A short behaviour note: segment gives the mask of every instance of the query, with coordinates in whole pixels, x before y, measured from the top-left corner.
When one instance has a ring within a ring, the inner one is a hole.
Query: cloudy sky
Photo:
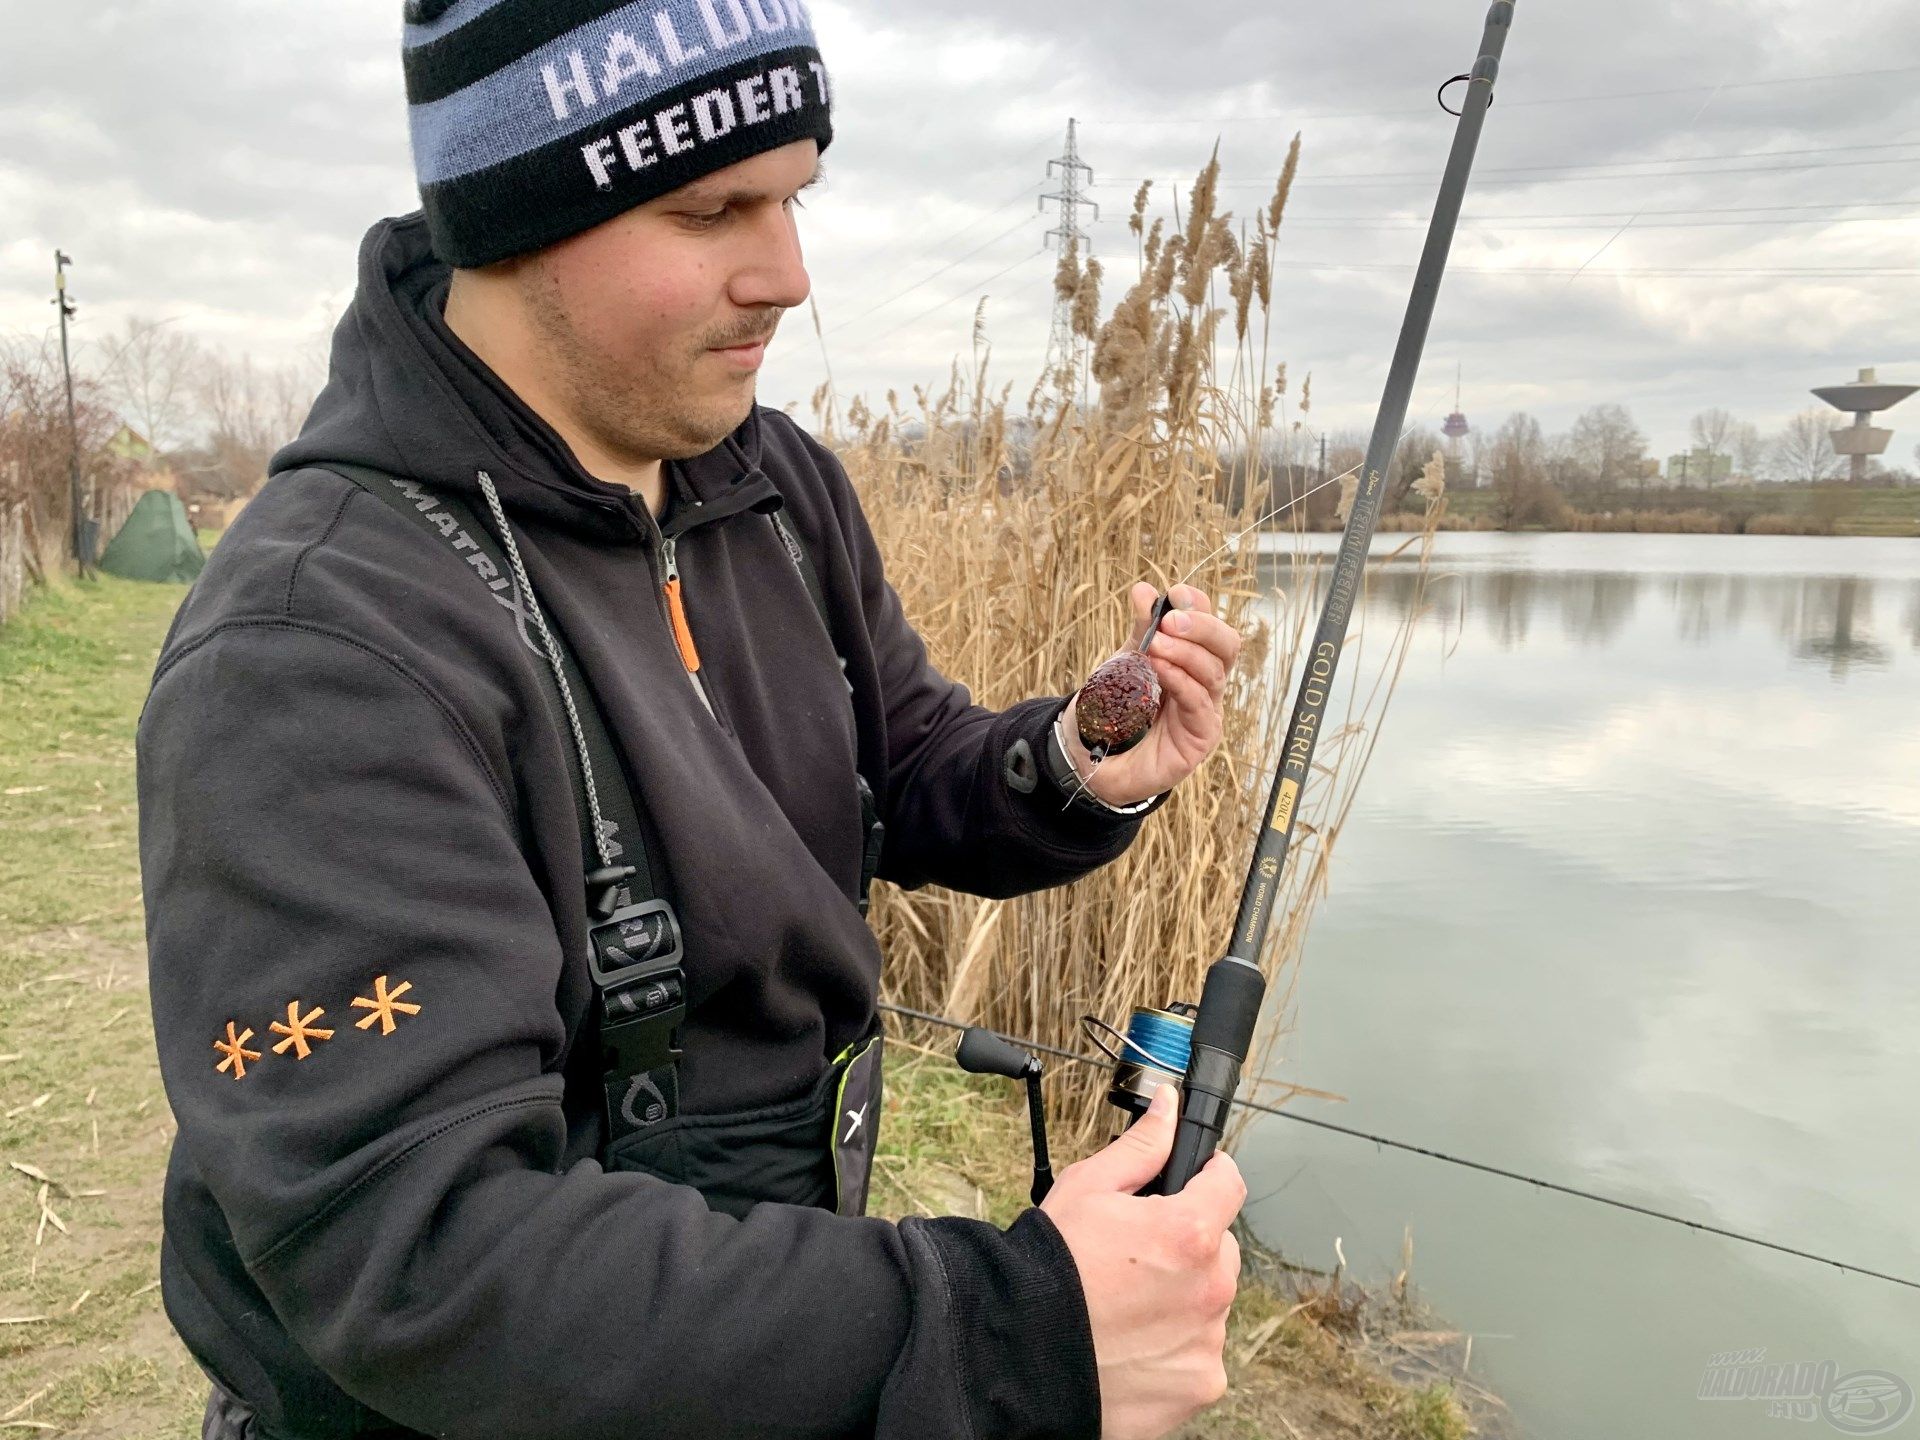
[[[1282,237],[1274,351],[1315,379],[1317,425],[1365,425],[1376,402],[1452,126],[1432,101],[1437,82],[1471,63],[1483,0],[1358,0],[1336,6],[1195,0],[1179,5],[1017,1],[813,0],[816,25],[837,95],[828,182],[801,217],[826,354],[804,309],[789,316],[762,372],[761,400],[806,407],[830,360],[841,395],[936,383],[966,348],[975,300],[986,293],[995,372],[1023,398],[1044,357],[1050,307],[1046,168],[1075,116],[1102,218],[1083,217],[1113,277],[1132,278],[1135,250],[1124,219],[1138,179],[1155,176],[1159,208],[1220,143],[1228,203],[1247,214],[1266,197],[1292,131],[1303,131],[1304,167]],[[1811,0],[1523,0],[1410,419],[1439,420],[1461,367],[1465,411],[1482,427],[1525,407],[1554,429],[1599,400],[1628,404],[1660,454],[1680,444],[1689,415],[1716,404],[1770,428],[1809,402],[1806,390],[1878,364],[1883,379],[1920,380],[1920,35],[1907,0],[1861,0],[1845,13]],[[63,6],[0,0],[0,332],[41,332],[50,320],[51,249],[71,252],[85,340],[136,314],[170,318],[209,341],[275,361],[315,357],[353,285],[355,244],[371,220],[415,207],[398,52],[399,0],[302,7],[254,0],[71,0]],[[1920,424],[1916,402],[1889,454],[1909,465]]]

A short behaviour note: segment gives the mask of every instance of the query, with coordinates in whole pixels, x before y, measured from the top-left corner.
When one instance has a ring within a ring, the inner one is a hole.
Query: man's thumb
[[[1179,1090],[1170,1082],[1159,1087],[1146,1114],[1104,1150],[1083,1161],[1080,1168],[1096,1188],[1132,1194],[1158,1175],[1168,1160],[1176,1130]]]

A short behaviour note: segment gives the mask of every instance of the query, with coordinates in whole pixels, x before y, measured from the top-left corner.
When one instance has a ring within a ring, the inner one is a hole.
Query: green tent
[[[205,558],[181,502],[174,494],[154,489],[143,495],[98,562],[101,570],[128,579],[161,582],[185,582],[194,580],[204,568]]]

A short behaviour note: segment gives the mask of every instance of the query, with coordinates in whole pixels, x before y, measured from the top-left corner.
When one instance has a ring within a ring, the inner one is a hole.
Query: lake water
[[[1786,537],[1442,535],[1437,586],[1332,869],[1332,891],[1309,936],[1294,1021],[1274,1074],[1345,1095],[1346,1104],[1295,1101],[1303,1112],[1920,1280],[1920,542]],[[1833,1361],[1838,1375],[1878,1370],[1920,1387],[1920,1292],[1279,1120],[1262,1120],[1242,1145],[1255,1229],[1298,1261],[1331,1266],[1336,1235],[1356,1276],[1381,1283],[1397,1268],[1405,1226],[1414,1232],[1414,1283],[1447,1323],[1474,1334],[1471,1371],[1511,1403],[1521,1434],[1564,1440],[1866,1433],[1821,1419],[1771,1417],[1767,1400],[1698,1398],[1712,1356],[1761,1349],[1767,1363]],[[1374,625],[1406,610],[1404,583],[1372,585],[1365,608]],[[1920,1413],[1889,1433],[1920,1436]]]

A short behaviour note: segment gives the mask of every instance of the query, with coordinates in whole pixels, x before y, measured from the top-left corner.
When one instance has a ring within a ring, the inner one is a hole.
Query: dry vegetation
[[[1132,1005],[1194,998],[1228,931],[1275,762],[1278,710],[1290,695],[1295,656],[1316,609],[1315,567],[1298,545],[1262,561],[1260,539],[1303,519],[1304,506],[1259,525],[1278,497],[1302,495],[1305,478],[1272,463],[1272,437],[1287,400],[1285,367],[1271,362],[1271,265],[1298,157],[1298,140],[1267,204],[1246,224],[1217,209],[1218,160],[1203,169],[1173,224],[1147,218],[1148,187],[1134,197],[1139,277],[1099,327],[1101,265],[1066,251],[1055,280],[1091,353],[1090,376],[1047,376],[1019,415],[1009,414],[1010,386],[992,394],[984,326],[976,319],[973,365],[936,397],[917,390],[911,414],[890,394],[885,412],[818,394],[820,421],[860,490],[906,608],[944,672],[965,679],[989,707],[1073,687],[1123,641],[1130,622],[1123,597],[1133,580],[1199,585],[1249,641],[1227,692],[1225,742],[1116,864],[1073,886],[1003,903],[934,890],[906,894],[883,886],[873,905],[894,1001],[1080,1050],[1082,1014],[1122,1023]],[[1328,726],[1299,826],[1282,909],[1262,963],[1274,985],[1273,1019],[1283,1014],[1303,939],[1411,631],[1374,640],[1357,630],[1343,663],[1353,691],[1341,724]],[[1083,1146],[1110,1128],[1101,1073],[1077,1066],[1056,1076],[1051,1099],[1064,1136]],[[1426,528],[1394,557],[1417,566],[1445,505],[1428,480]],[[1090,378],[1099,396],[1082,406],[1072,392]]]
[[[25,602],[29,590],[60,570],[71,552],[73,444],[77,436],[79,478],[84,510],[101,523],[102,544],[118,529],[142,490],[133,467],[107,447],[120,424],[100,385],[85,375],[75,376],[73,420],[70,427],[58,344],[0,336],[0,625]]]

